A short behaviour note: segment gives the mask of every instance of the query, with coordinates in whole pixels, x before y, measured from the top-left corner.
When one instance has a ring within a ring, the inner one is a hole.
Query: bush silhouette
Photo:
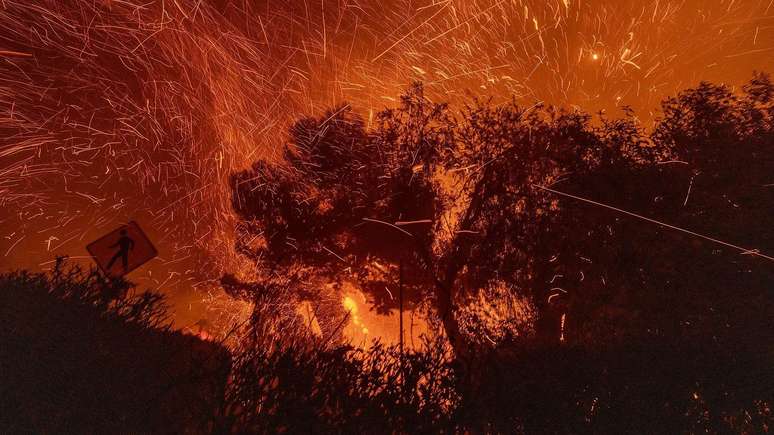
[[[69,267],[59,259],[51,274],[9,273],[0,275],[0,349],[0,371],[2,394],[0,398],[0,431],[7,433],[163,433],[193,431],[204,433],[220,406],[228,368],[228,355],[222,347],[169,330],[162,295],[151,293],[135,294],[130,284],[122,280],[108,280],[96,271],[84,271],[77,267]]]

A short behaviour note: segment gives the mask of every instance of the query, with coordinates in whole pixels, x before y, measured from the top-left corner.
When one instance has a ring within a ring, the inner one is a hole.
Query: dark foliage
[[[251,327],[234,357],[228,387],[223,391],[212,380],[226,375],[211,358],[218,350],[195,339],[148,330],[147,325],[159,325],[158,307],[140,308],[144,303],[128,298],[118,304],[98,296],[108,288],[120,295],[127,289],[124,282],[107,283],[96,276],[69,272],[48,276],[18,273],[2,276],[4,302],[2,337],[2,429],[7,432],[92,433],[118,432],[261,433],[687,433],[712,432],[759,433],[772,424],[772,354],[753,340],[731,342],[705,337],[656,337],[599,345],[535,344],[502,342],[498,348],[478,355],[473,370],[480,374],[473,379],[461,375],[442,340],[426,342],[422,351],[410,351],[401,359],[396,347],[377,346],[367,351],[310,341],[299,337],[278,343],[276,332]],[[272,310],[257,310],[251,326],[271,321]],[[117,306],[138,308],[116,311]]]
[[[96,271],[85,272],[76,267],[66,267],[60,260],[50,275],[18,272],[0,275],[0,433],[138,433],[205,432],[220,405],[228,369],[228,356],[221,347],[169,330],[162,296],[154,293],[135,293],[131,285],[123,280],[108,280]]]
[[[334,395],[362,402],[364,420],[390,421],[383,432],[423,432],[433,420],[436,431],[455,432],[599,433],[768,432],[774,386],[772,335],[774,269],[771,260],[740,251],[739,246],[774,253],[772,170],[774,166],[774,87],[767,75],[758,74],[738,92],[707,82],[665,101],[656,127],[648,134],[628,108],[619,120],[539,106],[496,105],[477,100],[458,114],[423,97],[421,86],[411,87],[398,108],[383,111],[370,131],[345,106],[317,118],[303,119],[292,130],[283,164],[257,163],[253,169],[233,176],[234,204],[253,243],[239,246],[269,277],[297,273],[305,293],[312,298],[322,283],[353,281],[368,292],[379,310],[395,309],[393,300],[378,296],[386,283],[395,282],[399,263],[408,269],[406,285],[416,304],[430,301],[451,345],[453,358],[445,363],[454,394],[445,396],[443,419],[416,408],[417,422],[394,407],[398,420],[365,409],[375,404],[386,406],[378,397],[353,395],[350,389],[359,375],[335,382],[327,378],[325,364],[311,371],[307,385],[337,385]],[[528,301],[536,310],[535,329],[490,346],[479,337],[461,334],[459,302],[484,288],[500,283]],[[306,415],[292,421],[314,422],[329,431],[362,430],[359,413],[326,414],[324,410],[344,409],[307,401]],[[304,357],[292,363],[318,364],[315,358]],[[291,355],[329,352],[292,349]],[[552,192],[547,188],[590,200],[596,204]],[[277,427],[302,427],[283,420]],[[251,397],[273,396],[262,389]],[[268,413],[281,415],[278,404]],[[659,221],[691,232],[665,227]]]
[[[644,338],[605,346],[504,343],[497,349],[477,355],[474,366],[479,375],[473,379],[461,377],[456,365],[447,356],[443,342],[427,342],[422,352],[408,352],[401,361],[397,348],[378,346],[366,351],[345,347],[327,348],[308,343],[271,348],[248,346],[235,356],[232,382],[226,396],[226,410],[218,428],[221,433],[523,433],[535,434],[577,433],[764,433],[774,421],[771,412],[772,352],[762,353],[749,343],[731,344],[710,339]]]
[[[366,351],[344,346],[331,348],[310,344],[294,344],[286,347],[269,349],[251,345],[234,357],[233,382],[227,394],[228,405],[222,431],[229,433],[386,433],[402,432],[423,433],[451,432],[455,426],[453,415],[459,399],[456,390],[456,378],[450,365],[442,353],[443,346],[438,343],[428,344],[424,352],[408,352],[401,361],[398,348],[378,345]]]

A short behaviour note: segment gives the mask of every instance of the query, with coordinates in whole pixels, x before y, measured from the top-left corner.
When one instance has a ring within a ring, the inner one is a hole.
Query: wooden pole
[[[403,362],[404,358],[404,341],[403,332],[404,328],[403,323],[403,269],[402,262],[403,264],[402,257],[399,263],[399,335],[400,363],[401,388],[403,389],[405,383]]]
[[[403,357],[404,345],[403,329],[404,331],[403,320],[403,272],[402,259],[399,264],[399,322],[400,336],[399,338],[401,361]]]

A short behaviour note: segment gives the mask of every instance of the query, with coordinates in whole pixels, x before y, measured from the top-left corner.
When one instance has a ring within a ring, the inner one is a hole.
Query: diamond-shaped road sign
[[[103,272],[110,276],[119,277],[127,274],[153,258],[157,255],[157,251],[148,238],[136,222],[132,221],[127,224],[118,228],[110,233],[87,245],[87,249]]]

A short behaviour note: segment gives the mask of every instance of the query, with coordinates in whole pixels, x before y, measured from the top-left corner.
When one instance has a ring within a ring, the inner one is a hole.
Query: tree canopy
[[[648,132],[628,108],[619,119],[537,104],[525,108],[514,101],[499,105],[477,99],[458,111],[427,98],[420,83],[407,90],[397,107],[383,110],[369,127],[347,104],[316,117],[304,118],[293,126],[280,163],[261,161],[232,177],[233,201],[245,233],[237,249],[252,259],[265,276],[294,276],[291,286],[312,296],[323,286],[352,282],[368,292],[378,310],[396,308],[384,287],[395,282],[401,263],[407,292],[414,302],[430,301],[457,356],[474,354],[481,338],[462,333],[461,300],[496,286],[523,299],[535,316],[517,333],[550,341],[602,342],[632,335],[697,333],[714,335],[724,323],[760,324],[771,312],[770,303],[744,309],[740,306],[766,297],[773,281],[772,262],[758,256],[742,255],[730,245],[774,251],[773,231],[766,221],[774,207],[770,176],[774,161],[772,82],[765,74],[757,74],[739,91],[705,82],[663,102],[662,116]]]

